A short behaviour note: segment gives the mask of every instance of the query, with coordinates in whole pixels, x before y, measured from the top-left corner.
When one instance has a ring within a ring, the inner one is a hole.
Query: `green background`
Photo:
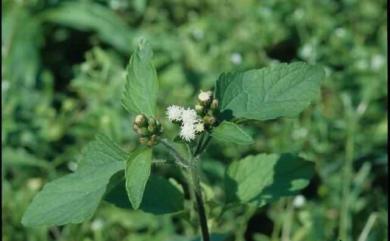
[[[254,144],[240,147],[212,144],[204,159],[207,186],[206,199],[220,195],[223,187],[222,178],[226,164],[247,154],[293,152],[315,162],[317,172],[310,184],[302,193],[306,201],[302,206],[297,204],[297,197],[285,198],[256,210],[249,208],[238,208],[228,211],[219,223],[211,221],[212,232],[229,234],[227,240],[248,241],[292,241],[309,240],[377,241],[387,240],[388,180],[387,131],[387,50],[386,0],[261,0],[148,0],[67,1],[45,0],[3,0],[2,5],[2,178],[3,240],[14,241],[76,240],[189,241],[196,235],[189,213],[183,213],[172,216],[154,216],[137,211],[120,209],[103,202],[93,219],[82,224],[56,227],[25,228],[20,223],[22,215],[32,198],[46,182],[76,169],[81,148],[91,141],[96,133],[104,133],[116,140],[128,151],[136,146],[136,137],[131,127],[132,118],[121,105],[120,97],[124,83],[125,66],[139,39],[143,37],[151,43],[160,84],[158,112],[168,135],[173,136],[177,131],[166,120],[164,112],[168,104],[193,105],[198,91],[212,88],[220,73],[258,68],[277,62],[303,61],[322,65],[326,71],[320,98],[296,119],[281,119],[253,123],[245,129],[254,137]],[[168,177],[177,177],[176,169],[155,166],[153,171]],[[208,205],[212,214],[214,203],[210,201]]]

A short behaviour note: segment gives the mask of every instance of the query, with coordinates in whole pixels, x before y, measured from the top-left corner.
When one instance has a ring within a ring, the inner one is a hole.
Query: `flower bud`
[[[212,94],[212,92],[210,91],[201,91],[199,95],[198,94],[198,98],[199,102],[203,105],[206,105],[211,102]]]
[[[212,103],[210,104],[210,108],[213,110],[217,110],[218,106],[218,104],[219,104],[217,99],[213,99]]]
[[[204,107],[201,105],[197,104],[196,106],[195,104],[195,109],[198,114],[202,114],[204,110]]]
[[[148,132],[151,133],[155,133],[157,129],[156,126],[157,125],[149,125],[147,128]]]
[[[155,141],[157,141],[158,136],[155,134],[153,134],[150,138],[150,140]]]
[[[147,128],[145,127],[141,127],[143,128],[139,128],[137,132],[140,136],[148,136],[149,134],[149,132]]]
[[[203,119],[203,120],[206,125],[210,125],[210,126],[214,124],[216,121],[215,117],[211,116],[205,116]]]
[[[148,140],[148,138],[143,137],[139,138],[139,140],[140,144],[147,144]]]
[[[156,142],[157,141],[153,140],[150,139],[147,143],[148,146],[152,146],[156,144]]]
[[[140,127],[144,127],[146,123],[146,117],[142,114],[140,114],[136,116],[134,122],[134,123]]]
[[[154,125],[155,127],[156,123],[156,120],[153,118],[149,118],[148,121],[148,125]]]
[[[138,130],[141,128],[136,124],[134,122],[133,126],[133,130],[138,133]]]
[[[205,130],[204,123],[200,122],[195,125],[195,129],[196,133],[200,133],[204,131]]]

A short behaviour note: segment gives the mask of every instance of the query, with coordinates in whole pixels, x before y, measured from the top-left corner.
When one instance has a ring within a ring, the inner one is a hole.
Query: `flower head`
[[[188,123],[181,126],[180,137],[186,141],[190,141],[194,139],[195,139],[195,125],[192,123]]]
[[[204,102],[206,102],[210,100],[212,93],[211,91],[201,91],[199,95],[198,96],[199,101]]]
[[[182,116],[181,114],[182,119],[181,120],[183,121],[183,125],[191,124],[192,125],[196,122],[197,122],[198,119],[196,111],[193,109],[187,108],[182,111]]]
[[[181,121],[182,119],[182,115],[184,108],[179,106],[173,105],[172,105],[167,108],[167,115],[169,120],[172,121]]]
[[[193,109],[189,108],[185,108],[178,106],[172,105],[167,108],[167,112],[168,118],[171,121],[177,121],[181,123],[181,128],[179,136],[184,140],[186,141],[190,141],[194,139],[195,139],[196,133],[202,132],[202,126],[199,125],[201,120],[199,118],[196,111]],[[204,125],[203,128],[204,130]]]

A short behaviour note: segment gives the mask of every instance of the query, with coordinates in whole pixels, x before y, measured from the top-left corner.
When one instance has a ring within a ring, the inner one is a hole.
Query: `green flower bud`
[[[205,116],[203,119],[203,120],[206,125],[213,126],[211,125],[215,124],[216,121],[215,117],[211,116]]]
[[[140,114],[136,116],[134,122],[134,123],[140,127],[144,127],[146,124],[146,117],[142,114]]]
[[[213,101],[211,103],[210,108],[213,110],[217,110],[218,106],[218,104],[219,104],[217,99],[213,99]]]
[[[140,144],[144,144],[144,145],[148,143],[148,138],[144,137],[143,137],[139,138],[139,140]]]
[[[197,104],[196,106],[195,104],[195,109],[198,114],[202,114],[204,110],[204,107],[201,105]]]
[[[156,134],[153,134],[150,138],[150,140],[155,141],[157,141],[158,137]]]
[[[139,135],[144,136],[148,136],[149,134],[149,132],[147,128],[143,127],[144,128],[140,128],[137,132]]]
[[[149,125],[147,129],[149,133],[155,133],[157,128],[156,127],[155,125]]]
[[[156,120],[154,118],[150,118],[149,117],[148,122],[149,127],[151,125],[155,126],[156,124]]]
[[[133,130],[137,133],[139,132],[137,131],[141,128],[136,124],[134,122],[133,126]]]
[[[148,146],[152,146],[156,144],[156,141],[154,140],[149,140],[147,143]]]

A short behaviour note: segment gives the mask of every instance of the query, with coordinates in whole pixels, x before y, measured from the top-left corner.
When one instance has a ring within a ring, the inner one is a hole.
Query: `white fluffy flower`
[[[189,108],[185,109],[182,107],[174,105],[167,107],[167,111],[168,119],[171,121],[181,121],[182,123],[180,132],[180,136],[183,140],[188,141],[195,139],[196,132],[201,132],[201,126],[199,126],[199,119],[195,110]]]
[[[184,108],[174,105],[172,105],[167,108],[167,115],[169,120],[172,121],[181,121],[182,119],[182,115]]]
[[[181,116],[183,123],[183,125],[194,125],[195,122],[197,122],[197,118],[198,119],[196,111],[193,109],[187,108],[182,111]]]
[[[210,100],[212,92],[211,94],[211,91],[201,91],[199,95],[198,94],[198,99],[201,101],[205,102]]]
[[[195,139],[195,125],[192,123],[188,123],[181,126],[180,137],[186,141],[190,141],[194,139]]]

